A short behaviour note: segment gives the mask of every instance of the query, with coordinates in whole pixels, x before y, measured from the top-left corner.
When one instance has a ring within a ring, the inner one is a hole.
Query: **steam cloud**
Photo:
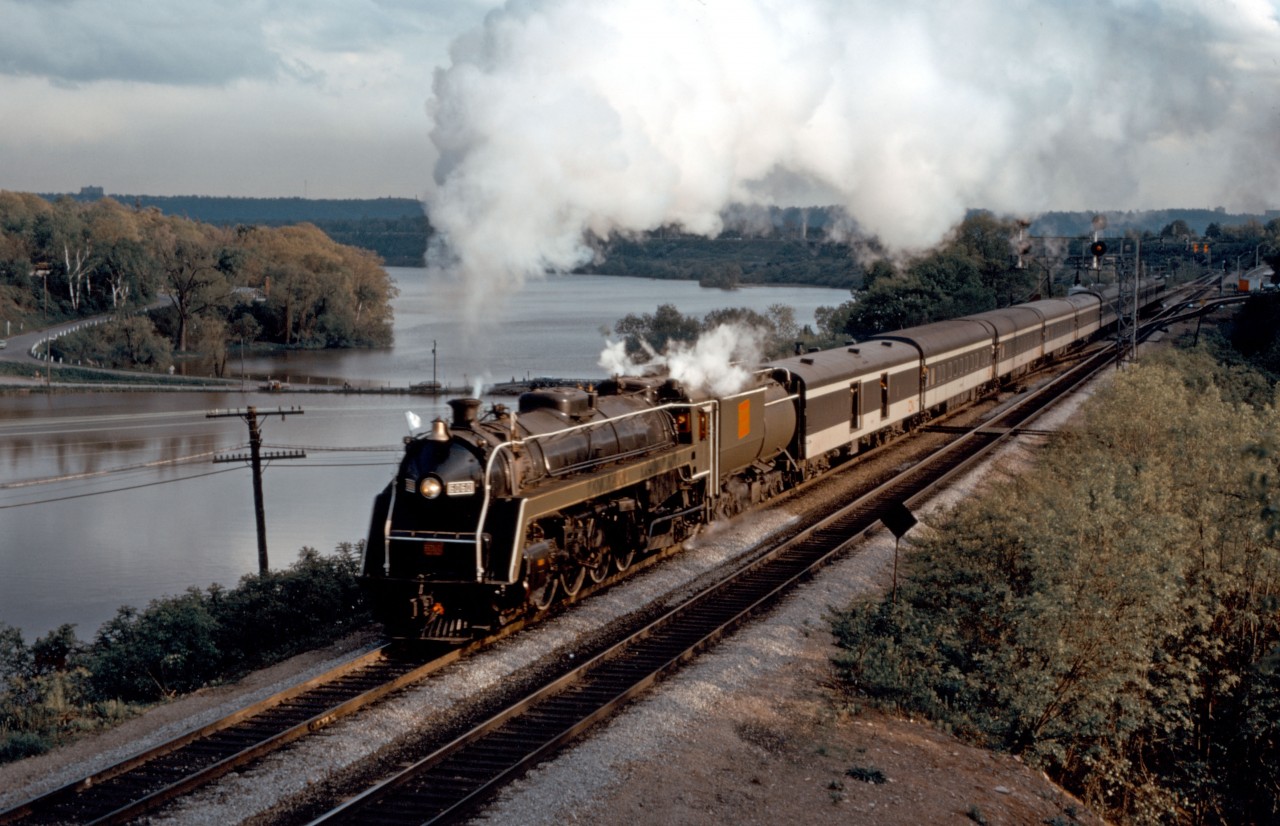
[[[842,205],[863,229],[899,251],[931,247],[973,206],[1024,216],[1048,209],[1117,209],[1225,205],[1233,209],[1262,209],[1280,184],[1277,154],[1280,32],[1276,6],[1266,0],[1203,3],[1198,0],[1021,0],[1016,3],[842,0],[511,0],[451,47],[451,65],[437,71],[430,107],[436,166],[427,208],[438,235],[428,263],[463,273],[477,298],[506,290],[545,270],[567,270],[592,259],[591,239],[673,225],[708,236],[722,230],[722,213],[730,204]]]
[[[717,396],[729,395],[745,388],[749,382],[752,370],[761,360],[763,349],[763,331],[743,325],[721,324],[714,329],[703,334],[691,345],[678,342],[669,342],[663,353],[649,352],[651,360],[643,364],[636,363],[627,355],[624,342],[610,342],[601,354],[599,364],[612,375],[638,375],[651,368],[664,366],[670,376],[680,382],[691,392],[705,391]]]

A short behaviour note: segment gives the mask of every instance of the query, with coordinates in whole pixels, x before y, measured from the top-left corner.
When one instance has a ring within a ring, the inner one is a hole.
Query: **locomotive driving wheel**
[[[625,572],[632,564],[636,555],[636,551],[633,546],[629,546],[615,554],[613,559],[616,567],[619,572]]]
[[[532,591],[529,596],[529,600],[535,610],[540,612],[546,610],[555,601],[556,593],[559,583],[559,577],[548,577],[546,584]]]
[[[575,563],[568,563],[568,568],[559,573],[559,582],[567,597],[572,598],[580,591],[586,577],[587,569]]]

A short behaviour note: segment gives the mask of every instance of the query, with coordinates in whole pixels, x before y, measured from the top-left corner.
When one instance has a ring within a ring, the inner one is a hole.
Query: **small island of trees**
[[[64,197],[52,202],[33,194],[0,191],[0,316],[13,330],[103,314],[119,314],[119,322],[58,340],[54,357],[95,362],[101,366],[167,370],[176,358],[197,354],[209,360],[213,374],[223,375],[230,346],[256,343],[299,348],[381,347],[391,344],[394,286],[376,254],[336,243],[314,225],[217,227],[150,209],[129,208],[109,198],[87,203]]]

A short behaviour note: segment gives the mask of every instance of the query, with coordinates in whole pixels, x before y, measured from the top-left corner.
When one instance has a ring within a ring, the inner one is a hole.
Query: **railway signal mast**
[[[248,455],[241,453],[218,456],[213,459],[214,463],[242,462],[249,461],[252,469],[254,500],[258,550],[259,574],[268,573],[268,561],[262,481],[262,460],[306,458],[303,450],[284,450],[263,452],[261,435],[256,407],[250,406],[243,410],[210,411],[205,418],[219,418],[238,417],[244,419],[248,425],[250,437],[250,451]],[[267,415],[280,415],[282,420],[288,415],[303,414],[300,408],[280,409]]]
[[[1115,309],[1117,318],[1116,327],[1117,368],[1125,361],[1136,357],[1137,341],[1139,293],[1141,268],[1140,257],[1141,239],[1135,239],[1132,249],[1132,259],[1125,255],[1127,245],[1121,241],[1111,260],[1114,267],[1117,288]],[[1108,243],[1095,234],[1095,238],[1089,248],[1092,259],[1092,269],[1100,273],[1109,250]]]

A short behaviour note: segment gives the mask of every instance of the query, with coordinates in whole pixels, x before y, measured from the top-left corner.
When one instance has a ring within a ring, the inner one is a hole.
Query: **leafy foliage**
[[[155,600],[143,610],[125,606],[101,628],[91,644],[78,642],[72,626],[63,626],[27,646],[19,630],[0,623],[0,762],[37,753],[74,734],[115,723],[135,713],[144,704],[226,679],[329,641],[370,621],[357,581],[361,546],[344,543],[330,556],[305,547],[289,569],[245,576],[237,588],[190,589],[181,595]]]
[[[849,688],[896,707],[925,713],[975,741],[1032,758],[1109,814],[1126,822],[1262,822],[1278,816],[1276,662],[1280,654],[1280,547],[1267,535],[1257,492],[1260,475],[1276,478],[1277,454],[1256,446],[1280,425],[1275,409],[1225,400],[1198,360],[1168,359],[1122,373],[1092,404],[1085,424],[1049,446],[1035,470],[955,509],[932,531],[916,540],[897,600],[856,605],[834,617],[840,651],[835,664]]]
[[[218,227],[140,207],[128,208],[108,198],[85,203],[64,197],[50,202],[36,196],[0,191],[0,312],[19,327],[106,313],[129,315],[162,299],[168,310],[152,314],[157,333],[171,337],[169,352],[155,344],[136,318],[100,331],[76,344],[59,344],[65,357],[120,366],[166,369],[172,353],[196,350],[210,357],[217,375],[225,368],[228,344],[243,338],[244,329],[235,323],[247,315],[257,326],[256,340],[298,347],[346,347],[385,346],[391,342],[391,301],[396,291],[376,254],[336,243],[314,225]]]
[[[724,308],[710,311],[701,319],[691,315],[683,315],[672,303],[658,306],[655,313],[628,314],[615,323],[612,332],[624,337],[627,353],[633,358],[644,361],[647,351],[662,352],[672,343],[689,344],[695,341],[704,333],[714,330],[721,325],[733,325],[759,332],[764,342],[765,357],[774,357],[790,352],[796,340],[802,338],[802,332],[795,319],[794,309],[784,304],[771,304],[763,314],[748,308]]]
[[[819,324],[829,343],[848,336],[863,338],[883,332],[991,309],[1025,300],[1035,287],[1038,274],[1016,267],[1015,241],[1022,227],[1015,222],[998,220],[985,213],[972,213],[957,227],[949,241],[940,247],[895,267],[881,259],[868,268],[862,289],[853,291],[853,300],[819,315]]]
[[[51,357],[64,363],[111,368],[125,368],[164,371],[172,364],[172,343],[158,333],[153,323],[145,317],[135,315],[123,318],[113,324],[95,325],[58,338],[51,343]]]
[[[153,209],[165,215],[182,216],[198,221],[225,227],[244,225],[279,226],[311,222],[323,229],[335,242],[369,250],[394,266],[422,266],[430,228],[420,200],[404,198],[350,199],[256,198],[201,196],[151,196],[138,194],[114,196],[116,200],[142,210]],[[86,187],[75,200],[94,200],[103,198],[102,191]],[[56,201],[60,196],[45,195],[46,200]]]

